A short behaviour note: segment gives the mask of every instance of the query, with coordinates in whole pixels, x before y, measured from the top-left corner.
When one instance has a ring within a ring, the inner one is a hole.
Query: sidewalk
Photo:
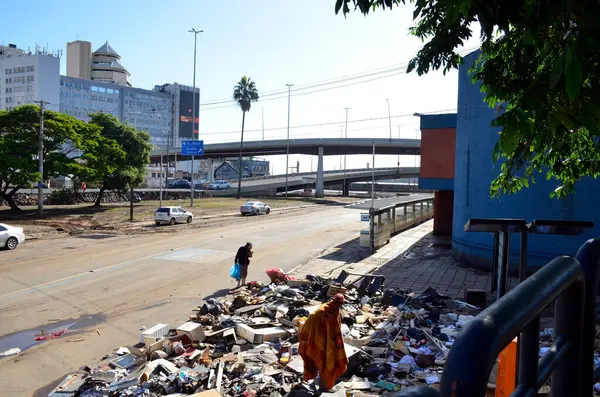
[[[316,258],[294,270],[293,275],[297,277],[303,277],[308,274],[313,274],[337,277],[342,270],[357,273],[366,273],[373,272],[385,276],[385,284],[387,288],[397,288],[405,290],[420,291],[432,286],[438,293],[463,300],[465,289],[480,289],[489,293],[491,285],[491,274],[464,267],[450,257],[451,243],[450,238],[433,236],[433,221],[431,220],[393,237],[387,245],[379,249],[374,255],[370,256],[367,248],[359,247],[358,238],[329,249]],[[509,288],[517,284],[519,280],[511,278]]]

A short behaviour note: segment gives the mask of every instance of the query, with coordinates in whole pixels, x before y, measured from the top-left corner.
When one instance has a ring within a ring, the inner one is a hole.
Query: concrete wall
[[[479,84],[472,84],[468,71],[478,54],[472,53],[466,57],[459,71],[458,100],[458,112],[456,136],[456,158],[454,191],[453,256],[468,265],[485,269],[490,269],[493,239],[492,235],[487,233],[468,233],[464,231],[464,225],[469,218],[523,218],[529,221],[536,219],[569,220],[590,220],[600,225],[600,208],[596,203],[600,193],[600,182],[588,179],[580,181],[576,186],[576,194],[561,200],[549,199],[549,194],[558,184],[553,181],[547,181],[543,175],[535,175],[536,183],[517,194],[494,199],[489,196],[490,183],[500,171],[500,164],[494,164],[492,160],[493,147],[498,138],[498,129],[490,127],[490,121],[498,115],[484,103]],[[579,246],[588,239],[598,235],[598,226],[580,236],[529,235],[528,265],[532,268],[539,267],[559,255],[574,255]],[[518,241],[516,237],[510,240],[512,264],[517,263]]]

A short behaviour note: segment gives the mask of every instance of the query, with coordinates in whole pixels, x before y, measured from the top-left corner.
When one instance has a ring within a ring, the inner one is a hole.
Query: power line
[[[343,83],[349,81],[385,74],[387,75],[378,78],[385,78],[400,74],[405,72],[409,62],[405,62],[398,64],[358,73],[306,84],[297,86],[292,92],[295,96],[299,95],[310,94],[308,93],[295,93],[297,92],[307,90],[324,86]],[[275,90],[262,94],[260,98],[262,101],[278,99],[287,97],[287,90]],[[231,99],[223,99],[210,101],[200,104],[200,106],[211,106],[235,102]],[[352,85],[360,84],[378,79],[376,78],[350,84],[329,88],[330,89],[341,88]],[[465,54],[475,49],[476,47],[459,51],[459,55]],[[320,92],[326,89],[309,92],[311,93]],[[273,96],[277,98],[268,98]]]
[[[337,121],[335,122],[329,122],[313,124],[290,126],[290,129],[296,128],[304,128],[324,126],[331,125],[342,124],[346,121]],[[348,120],[348,123],[356,123],[370,121],[380,120],[384,119],[388,119],[388,115],[383,117],[378,117],[352,120]],[[213,132],[203,133],[202,136],[207,135],[228,134],[239,133],[239,130],[235,130],[233,131],[227,131]],[[433,112],[423,113],[424,114],[433,114],[450,112],[457,111],[454,109],[448,109],[446,110],[441,110]],[[415,113],[409,113],[405,114],[391,116],[391,118],[413,117]],[[265,128],[266,131],[283,130],[287,128],[287,127],[279,127]],[[245,130],[245,132],[258,132],[263,130],[261,129],[256,129],[252,130]]]

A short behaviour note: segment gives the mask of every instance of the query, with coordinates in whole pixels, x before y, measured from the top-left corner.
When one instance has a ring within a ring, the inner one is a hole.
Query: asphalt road
[[[60,379],[68,372],[97,361],[114,348],[139,341],[140,327],[149,327],[160,322],[178,327],[204,298],[222,295],[236,284],[228,275],[237,248],[248,240],[253,241],[255,254],[249,270],[249,280],[267,280],[264,269],[277,266],[287,271],[304,263],[326,249],[359,234],[359,212],[334,206],[314,209],[249,218],[221,227],[181,231],[177,233],[145,236],[66,238],[27,242],[14,251],[0,251],[0,352],[12,347],[28,348],[21,355],[0,360],[0,388],[2,396],[30,396]],[[69,326],[70,330],[59,338],[35,344],[34,338],[43,329],[47,332],[57,331]]]

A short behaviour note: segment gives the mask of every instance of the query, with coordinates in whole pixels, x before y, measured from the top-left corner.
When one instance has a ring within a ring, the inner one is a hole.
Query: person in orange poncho
[[[326,389],[332,389],[338,377],[346,372],[348,361],[345,351],[341,330],[341,317],[340,310],[344,302],[343,294],[337,294],[331,301],[324,304],[312,314],[308,318],[303,326],[299,336],[299,353],[304,362],[304,382],[320,376],[320,386]]]

